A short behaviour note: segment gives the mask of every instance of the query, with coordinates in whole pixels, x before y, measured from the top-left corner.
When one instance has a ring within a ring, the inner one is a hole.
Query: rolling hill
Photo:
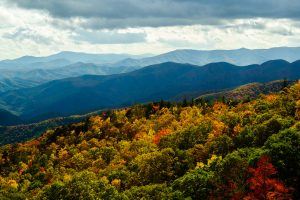
[[[53,68],[51,69],[47,68],[43,69],[34,69],[20,72],[16,70],[4,70],[0,75],[0,92],[5,92],[10,90],[14,90],[22,88],[28,88],[36,86],[54,80],[67,78],[80,76],[89,74],[90,75],[103,75],[118,74],[132,71],[136,69],[136,67],[113,67],[98,65],[91,63],[85,63],[80,62],[72,64],[66,66]]]
[[[51,117],[68,115],[81,112],[87,112],[99,109],[121,107],[144,102],[154,101],[162,99],[167,100],[185,92],[197,92],[200,94],[205,92],[222,90],[239,86],[244,84],[256,82],[268,82],[286,78],[290,80],[294,80],[300,78],[300,61],[290,63],[283,60],[276,60],[267,62],[260,65],[253,65],[241,67],[226,63],[214,63],[206,65],[202,67],[187,64],[169,63],[154,65],[128,73],[104,76],[94,76],[90,75],[53,81],[41,85],[33,88],[29,88],[2,93],[0,97],[2,108],[10,108],[9,111],[17,113],[24,119],[28,119],[42,115],[45,116],[50,115]]]

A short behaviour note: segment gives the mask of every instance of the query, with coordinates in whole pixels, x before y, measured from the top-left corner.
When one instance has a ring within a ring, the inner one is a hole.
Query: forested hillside
[[[277,81],[273,81],[266,83],[252,83],[240,86],[231,90],[226,90],[218,92],[205,94],[194,99],[197,99],[202,98],[208,101],[219,100],[223,99],[235,101],[251,100],[255,99],[259,97],[263,94],[275,93],[280,91],[281,90],[285,87],[289,86],[295,83],[295,81],[281,80],[275,80]]]
[[[200,100],[196,103],[171,104],[163,102],[138,106],[107,112],[80,123],[61,127],[45,132],[42,136],[34,140],[19,144],[2,146],[0,150],[0,199],[140,199],[265,199],[300,199],[300,193],[299,185],[300,177],[300,81],[298,83],[276,94],[270,94],[252,101],[236,104],[229,102],[216,102],[211,105]]]
[[[38,136],[39,136],[46,131],[45,130],[68,124],[77,123],[97,114],[101,113],[103,111],[96,111],[82,115],[74,115],[66,117],[61,117],[53,118],[38,122],[34,123],[16,125],[12,126],[0,126],[0,145],[11,144],[19,142],[23,142]],[[9,119],[7,115],[2,116],[5,117]],[[0,121],[1,119],[1,111],[0,113]]]
[[[42,121],[38,121],[42,117],[35,119],[37,121],[22,121],[12,114],[8,112],[4,111],[0,112],[0,120],[2,124],[7,123],[8,126],[0,126],[0,145],[11,144],[19,142],[23,142],[32,138],[40,136],[45,130],[53,128],[58,126],[75,123],[82,121],[92,116],[105,112],[105,110],[101,110],[81,115],[76,115],[65,117],[52,118]],[[215,93],[211,93],[197,97],[197,94],[186,93],[173,100],[173,102],[193,101],[196,102],[205,101],[206,103],[210,103],[216,100],[223,101],[231,101],[235,103],[242,101],[247,101],[252,100],[258,98],[263,94],[267,94],[271,93],[278,92],[287,86],[291,85],[295,83],[295,81],[279,80],[266,83],[253,83],[245,85],[235,88],[231,90],[227,90]],[[21,123],[17,125],[10,125],[11,121],[16,122]]]

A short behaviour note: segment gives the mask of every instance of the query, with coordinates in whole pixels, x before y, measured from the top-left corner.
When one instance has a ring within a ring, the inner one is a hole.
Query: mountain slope
[[[0,109],[0,124],[5,126],[9,126],[10,125],[22,123],[22,120],[17,116],[5,110]],[[1,141],[0,144],[1,146]]]
[[[22,142],[33,138],[39,136],[44,132],[49,129],[68,124],[77,123],[83,121],[92,116],[99,114],[104,111],[97,111],[89,113],[82,115],[73,115],[73,116],[53,118],[42,121],[35,123],[31,123],[27,124],[16,116],[10,113],[4,111],[0,111],[0,121],[3,126],[0,125],[0,146],[7,144],[12,144],[18,142]],[[9,124],[13,121],[14,122],[19,122],[18,126]]]
[[[223,98],[227,100],[245,100],[250,99],[250,100],[258,98],[260,95],[264,94],[275,93],[280,91],[284,88],[282,87],[288,86],[294,83],[294,81],[289,81],[285,83],[285,81],[281,80],[276,80],[278,81],[274,81],[266,83],[252,83],[240,86],[236,88],[231,90],[227,90],[219,92],[206,94],[200,96],[195,99],[196,100],[200,98],[211,101],[212,100],[219,100]]]
[[[177,50],[156,56],[145,58],[139,59],[135,59],[129,58],[115,64],[115,66],[147,66],[166,62],[187,63],[197,65],[205,65],[210,63],[219,62],[226,62],[241,66],[253,64],[260,64],[269,60],[283,59],[288,61],[293,62],[300,59],[300,48],[286,47],[278,47],[280,48],[262,49],[254,49],[252,50],[243,48],[234,50],[214,50],[210,51],[190,50]]]
[[[168,100],[184,92],[202,92],[222,90],[228,88],[236,87],[244,84],[256,82],[267,82],[286,78],[290,80],[294,80],[300,78],[300,61],[290,63],[281,60],[265,62],[261,65],[252,65],[244,67],[240,67],[225,63],[215,63],[200,67],[188,64],[166,63],[151,66],[132,72],[123,74],[104,76],[84,76],[54,81],[32,88],[11,91],[1,94],[2,106],[6,107],[15,108],[11,111],[18,113],[24,118],[29,118],[49,113],[52,116],[69,115],[74,113],[91,111],[97,109],[127,106],[131,104],[163,99]]]
[[[236,87],[232,88],[227,88],[224,90],[220,90],[204,91],[206,92],[201,91],[200,93],[196,91],[192,92],[184,92],[172,98],[172,100],[177,102],[181,102],[185,100],[191,101],[192,100],[199,100],[201,99],[209,101],[221,100],[223,99],[236,101],[249,100],[255,99],[260,97],[260,95],[265,94],[275,93],[281,91],[284,87],[289,86],[295,83],[295,81],[281,80],[270,81],[272,82],[262,83],[257,83],[259,82],[250,83]]]
[[[38,80],[23,79],[21,78],[15,77],[17,78],[10,78],[0,79],[0,93],[2,92],[6,92],[6,91],[18,89],[23,88],[33,87],[39,85],[41,82]]]

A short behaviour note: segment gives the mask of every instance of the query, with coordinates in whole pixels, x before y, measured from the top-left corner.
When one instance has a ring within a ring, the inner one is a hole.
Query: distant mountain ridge
[[[267,61],[261,65],[251,65],[243,67],[236,66],[228,63],[214,63],[206,65],[202,67],[186,64],[171,63],[171,62],[150,66],[128,73],[104,76],[87,75],[75,78],[71,78],[53,81],[41,85],[36,87],[11,91],[2,94],[0,98],[0,104],[3,109],[8,108],[9,111],[17,113],[23,118],[31,118],[50,113],[57,113],[57,116],[63,116],[81,112],[86,112],[99,109],[108,108],[113,108],[127,106],[138,103],[160,100],[160,99],[169,100],[185,92],[194,92],[203,93],[209,91],[216,91],[239,86],[244,84],[256,82],[267,82],[286,78],[292,80],[300,79],[300,60],[292,63],[281,60]]]
[[[14,71],[9,70],[5,70],[5,73],[0,74],[0,92],[4,92],[17,89],[34,87],[49,81],[85,75],[103,75],[118,74],[133,71],[138,67],[113,67],[97,65],[92,63],[85,63],[80,62],[72,64],[66,66],[49,69],[48,68],[44,69],[34,69],[21,72],[17,73],[14,69]]]
[[[37,57],[33,56],[24,56],[16,59],[0,61],[0,68],[3,66],[15,65],[26,66],[33,63],[46,63],[56,61],[66,61],[70,62],[68,64],[79,62],[89,63],[100,64],[104,64],[113,63],[123,60],[121,59],[132,58],[139,58],[144,57],[144,55],[138,56],[140,55],[120,54],[104,54],[86,53],[78,52],[64,51],[52,55],[46,56]]]
[[[289,62],[293,62],[300,59],[300,47],[274,47],[276,48],[264,49],[251,49],[243,48],[231,50],[204,50],[180,49],[153,56],[150,54],[135,55],[125,54],[104,54],[86,53],[66,51],[61,52],[48,56],[41,57],[25,56],[11,60],[4,60],[0,61],[0,69],[9,67],[9,66],[34,68],[29,65],[35,65],[35,68],[40,68],[44,65],[48,65],[53,68],[55,64],[59,67],[78,62],[87,63],[99,64],[113,67],[114,66],[137,66],[141,67],[168,62],[174,62],[178,63],[200,65],[200,66],[217,62],[227,62],[236,65],[242,66],[254,64],[261,64],[267,61],[282,59]],[[37,64],[41,67],[36,67]]]
[[[293,62],[300,59],[300,47],[276,47],[278,48],[262,49],[248,49],[244,48],[232,50],[193,50],[189,49],[177,50],[166,53],[160,55],[139,59],[135,59],[129,58],[116,63],[114,66],[147,66],[166,62],[187,63],[197,65],[205,65],[210,63],[221,62],[227,62],[236,65],[242,66],[254,64],[261,64],[267,61],[281,59]]]
[[[125,54],[93,54],[74,52],[61,52],[56,54],[44,57],[24,56],[16,59],[0,61],[0,92],[4,92],[17,89],[33,87],[49,81],[54,80],[85,75],[88,74],[99,75],[103,75],[128,72],[136,69],[136,67],[110,66],[110,64],[128,58],[140,58],[147,55],[138,55],[140,56]]]

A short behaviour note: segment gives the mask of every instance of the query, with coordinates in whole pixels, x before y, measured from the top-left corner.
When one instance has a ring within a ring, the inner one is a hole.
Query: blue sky
[[[281,46],[300,46],[300,0],[266,0],[262,1],[256,0],[171,0],[78,0],[0,0],[0,59],[14,58],[25,55],[33,55],[37,56],[46,55],[62,51],[80,51],[98,53],[120,53],[141,54],[148,53],[157,54],[176,49],[186,48],[207,50],[212,49],[234,49],[243,47],[250,48],[265,48]]]

